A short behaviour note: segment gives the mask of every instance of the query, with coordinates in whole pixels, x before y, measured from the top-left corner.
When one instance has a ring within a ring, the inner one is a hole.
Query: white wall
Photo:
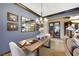
[[[44,32],[45,34],[49,33],[49,26],[48,21],[44,21]],[[46,20],[48,20],[47,18]]]
[[[61,39],[64,38],[64,22],[62,21],[60,21],[60,37]]]

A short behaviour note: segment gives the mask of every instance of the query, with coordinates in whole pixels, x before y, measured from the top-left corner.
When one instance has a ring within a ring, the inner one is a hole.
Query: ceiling
[[[53,14],[64,11],[78,7],[79,7],[79,3],[42,3],[42,16],[45,16]],[[36,13],[40,15],[41,15],[41,3],[22,3],[22,4],[30,9]]]

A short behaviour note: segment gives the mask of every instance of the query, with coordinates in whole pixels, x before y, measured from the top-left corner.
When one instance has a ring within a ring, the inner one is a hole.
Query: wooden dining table
[[[50,40],[48,39],[50,38],[46,37],[42,39],[41,39],[34,43],[30,45],[26,45],[22,46],[22,47],[31,52],[37,51],[37,56],[39,56],[39,48],[47,42]]]

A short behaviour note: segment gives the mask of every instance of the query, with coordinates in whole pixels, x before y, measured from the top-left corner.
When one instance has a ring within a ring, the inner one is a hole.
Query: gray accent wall
[[[31,37],[35,37],[38,33],[37,31],[33,32],[21,32],[21,26],[20,28],[21,23],[20,25],[21,21],[20,23],[21,19],[21,16],[33,19],[36,20],[34,19],[39,18],[33,14],[29,12],[14,4],[10,3],[2,3],[4,4],[0,3],[0,54],[1,54],[10,50],[9,47],[9,42],[12,41],[17,42],[21,40],[31,38]],[[19,19],[18,17],[18,31],[7,31],[7,12],[10,12],[15,14],[18,15]]]

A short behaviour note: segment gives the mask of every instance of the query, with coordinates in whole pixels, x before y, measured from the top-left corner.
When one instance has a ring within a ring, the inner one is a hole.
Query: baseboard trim
[[[1,54],[0,55],[0,56],[4,56],[9,53],[10,53],[10,51],[6,51],[8,52],[5,52]]]

